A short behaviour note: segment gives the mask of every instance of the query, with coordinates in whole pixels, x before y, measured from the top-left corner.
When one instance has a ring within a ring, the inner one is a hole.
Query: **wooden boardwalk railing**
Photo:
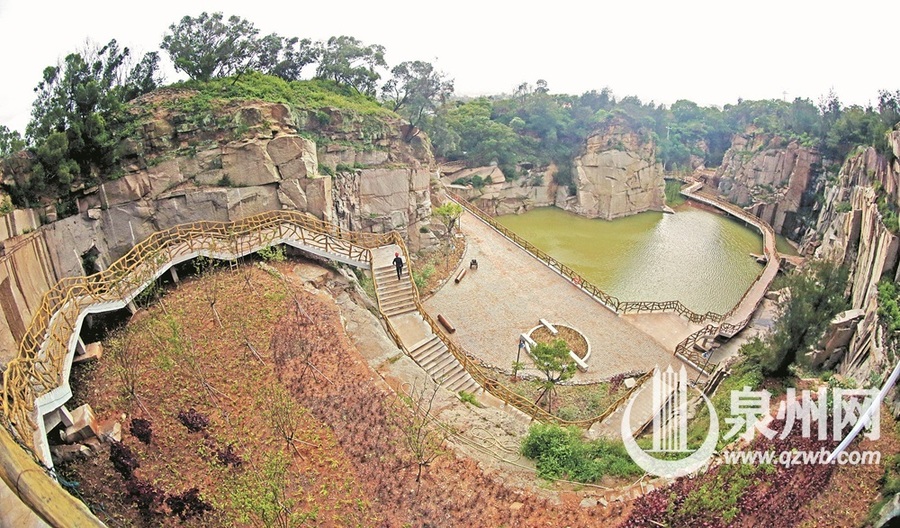
[[[410,278],[415,305],[419,313],[434,335],[438,336],[450,352],[476,382],[492,395],[525,413],[534,419],[546,423],[553,423],[563,426],[573,426],[581,428],[588,428],[594,423],[605,419],[652,375],[652,371],[639,377],[636,384],[599,415],[585,419],[572,421],[559,418],[486,374],[477,357],[452,340],[439,323],[429,313],[421,301],[416,285]],[[383,317],[389,333],[397,344],[410,355],[410,351],[406,349],[397,331],[388,317]],[[400,247],[406,262],[410,262],[407,247],[398,233],[390,232],[391,242]],[[381,311],[380,300],[376,300]],[[376,299],[378,289],[376,284]]]
[[[52,467],[43,419],[45,414],[60,408],[71,395],[68,378],[82,323],[85,315],[122,308],[171,266],[199,256],[232,260],[275,244],[286,243],[317,254],[366,268],[372,268],[372,249],[390,244],[399,245],[409,263],[408,249],[398,233],[376,234],[349,232],[301,213],[286,211],[273,211],[234,222],[197,222],[154,233],[105,270],[91,276],[62,279],[45,294],[21,342],[16,358],[9,362],[3,376],[3,405],[5,428],[36,458],[20,457],[14,451],[0,457],[0,474],[33,510],[53,525],[64,525],[58,520],[67,518],[76,526],[103,526],[84,506],[59,487],[30,460]],[[425,309],[413,284],[414,302],[424,320],[471,376],[493,395],[540,421],[585,427],[605,418],[651,374],[642,375],[637,384],[602,414],[586,420],[574,421],[562,420],[487,376],[475,358],[452,341]],[[403,348],[398,332],[382,312],[389,334]],[[3,431],[4,448],[8,452],[14,440]]]
[[[610,309],[619,314],[637,313],[674,312],[697,324],[706,322],[717,323],[718,327],[711,324],[689,336],[676,347],[675,354],[699,370],[708,373],[715,369],[716,364],[712,364],[693,346],[698,340],[715,336],[732,337],[749,324],[753,314],[761,303],[764,294],[780,265],[780,258],[775,247],[775,233],[771,226],[757,217],[735,206],[710,195],[699,192],[700,183],[695,183],[681,190],[684,196],[713,206],[760,229],[764,240],[764,253],[767,258],[767,263],[735,305],[726,314],[719,314],[711,311],[701,314],[693,311],[678,300],[660,301],[623,301],[605,292],[562,263],[499,223],[491,216],[458,194],[448,190],[449,197],[511,241],[543,262]]]
[[[303,214],[289,211],[276,211],[262,214],[235,222],[197,222],[178,226],[156,233],[137,245],[107,269],[91,276],[62,279],[45,294],[22,339],[16,358],[9,362],[3,376],[3,411],[9,424],[20,440],[37,454],[47,466],[51,466],[42,416],[60,406],[72,395],[67,381],[83,318],[88,314],[122,308],[170,266],[201,255],[221,259],[232,260],[271,245],[284,242],[368,268],[371,260],[370,248],[385,244],[392,238],[388,235],[345,232],[334,226]]]

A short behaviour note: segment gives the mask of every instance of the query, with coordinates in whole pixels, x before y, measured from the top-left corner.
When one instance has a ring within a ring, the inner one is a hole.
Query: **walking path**
[[[399,280],[392,262],[395,254],[403,251],[399,245],[393,244],[372,249],[372,267],[380,309],[396,333],[402,345],[417,364],[421,367],[435,380],[453,393],[464,391],[474,394],[480,393],[482,389],[450,351],[439,336],[435,334],[416,307],[412,281],[409,272],[409,266],[404,266]]]
[[[776,248],[776,236],[772,227],[758,218],[742,209],[713,196],[701,193],[702,183],[697,182],[683,189],[682,194],[694,200],[711,205],[759,229],[763,236],[766,264],[761,274],[746,292],[737,305],[728,314],[719,330],[720,336],[731,338],[748,324],[752,315],[761,303],[762,299],[780,269],[780,257]]]
[[[517,357],[519,335],[540,324],[540,319],[569,326],[581,331],[589,341],[591,348],[588,371],[575,374],[575,381],[593,381],[607,379],[622,372],[645,371],[671,364],[677,368],[681,364],[670,351],[625,319],[606,308],[556,272],[471,214],[465,211],[461,219],[461,229],[466,234],[467,248],[463,261],[454,276],[473,259],[478,259],[478,269],[469,270],[460,282],[449,281],[423,304],[433,317],[443,315],[458,329],[450,338],[487,363],[509,371]],[[530,364],[527,357],[520,357],[521,361]]]

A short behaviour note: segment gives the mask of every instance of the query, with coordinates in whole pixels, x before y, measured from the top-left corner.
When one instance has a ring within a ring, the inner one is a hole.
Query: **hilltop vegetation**
[[[508,177],[517,178],[523,163],[540,167],[555,163],[557,184],[572,186],[572,163],[590,134],[611,124],[628,127],[656,145],[656,157],[671,171],[690,170],[700,165],[719,166],[734,134],[755,131],[780,136],[819,150],[830,164],[840,164],[857,145],[872,145],[890,156],[884,134],[900,122],[900,91],[880,90],[877,107],[844,106],[833,92],[814,103],[808,99],[745,101],[723,107],[702,107],[685,99],[666,107],[631,96],[617,98],[608,87],[578,95],[551,94],[546,80],[520,84],[513,93],[472,99],[454,98],[454,80],[429,62],[414,60],[388,66],[383,45],[364,43],[351,36],[336,36],[320,42],[272,34],[261,36],[253,23],[238,17],[204,13],[196,17],[186,16],[170,26],[159,45],[178,70],[190,78],[172,86],[197,90],[197,96],[183,107],[185,111],[203,111],[219,100],[261,100],[284,103],[304,109],[340,108],[364,117],[376,134],[382,119],[398,115],[410,123],[405,136],[407,142],[423,131],[430,137],[436,156],[450,160],[462,160],[471,166],[497,163]],[[0,157],[28,148],[37,162],[27,180],[3,184],[18,207],[64,200],[75,189],[117,177],[123,140],[135,134],[135,113],[128,111],[132,101],[163,86],[159,52],[147,53],[137,61],[113,39],[108,44],[71,53],[59,64],[47,67],[39,85],[24,138],[0,124]]]

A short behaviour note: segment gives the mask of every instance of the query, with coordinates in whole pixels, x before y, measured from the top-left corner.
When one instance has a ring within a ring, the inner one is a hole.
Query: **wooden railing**
[[[274,211],[234,222],[198,222],[181,225],[151,235],[104,271],[85,277],[64,278],[45,294],[22,339],[16,358],[9,362],[3,376],[3,408],[5,416],[18,439],[50,465],[45,447],[39,450],[35,432],[43,432],[42,416],[38,415],[42,405],[59,407],[69,396],[68,374],[81,323],[86,313],[122,308],[171,265],[200,255],[231,260],[276,243],[293,242],[345,260],[367,264],[371,262],[370,248],[382,245],[393,239],[389,235],[346,232],[335,226],[301,213],[289,211]]]
[[[461,196],[451,191],[447,191],[451,198],[505,237],[540,260],[615,312],[621,314],[636,313],[675,312],[697,324],[709,321],[720,326],[710,325],[696,332],[677,345],[675,355],[683,358],[704,372],[710,371],[716,367],[705,359],[695,362],[700,354],[693,347],[701,334],[710,335],[709,328],[713,328],[712,334],[731,337],[748,325],[755,311],[762,301],[762,296],[756,300],[749,316],[739,321],[728,321],[742,306],[753,289],[771,266],[780,266],[780,258],[775,247],[775,234],[773,228],[767,223],[740,208],[705,193],[698,192],[702,184],[695,183],[682,191],[683,196],[709,204],[753,225],[761,231],[764,239],[764,253],[769,260],[734,306],[725,315],[710,311],[703,314],[696,313],[678,300],[662,301],[623,301],[605,292],[585,279],[576,272],[499,223],[491,216]]]
[[[696,369],[707,374],[715,370],[717,364],[709,362],[709,356],[704,357],[702,352],[696,349],[695,344],[702,340],[714,338],[719,333],[719,328],[715,325],[709,324],[703,328],[694,332],[676,346],[675,355],[683,359]]]
[[[491,216],[461,196],[448,190],[449,196],[455,201],[466,208],[469,212],[483,221],[491,227],[565,277],[577,286],[600,301],[616,313],[665,312],[676,312],[693,322],[700,323],[707,321],[720,322],[726,316],[713,312],[707,312],[703,314],[696,313],[677,300],[663,301],[622,301],[604,291],[564,264],[499,223]]]
[[[652,371],[639,377],[636,384],[599,415],[585,419],[572,421],[562,419],[489,376],[474,355],[468,352],[450,338],[439,323],[429,313],[421,301],[417,288],[410,275],[410,280],[416,309],[434,334],[441,340],[448,350],[475,381],[492,395],[506,403],[513,406],[538,421],[582,428],[588,428],[594,423],[603,420],[613,412],[639,388],[642,383],[652,375]],[[384,316],[378,294],[377,279],[373,273],[373,278],[375,282],[376,300],[389,333],[399,347],[412,357],[412,351],[407,349],[389,317]],[[406,262],[410,262],[406,246],[399,234],[391,232],[392,242],[402,249]]]

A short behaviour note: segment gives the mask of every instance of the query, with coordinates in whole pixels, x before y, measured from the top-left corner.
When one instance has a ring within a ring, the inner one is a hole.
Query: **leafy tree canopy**
[[[0,125],[0,157],[5,157],[20,151],[25,148],[26,144],[18,132],[10,129],[4,125]]]
[[[233,15],[226,20],[221,12],[210,14],[204,12],[196,18],[188,16],[183,17],[180,22],[169,27],[170,32],[164,36],[160,47],[169,53],[176,69],[185,73],[192,79],[206,81],[212,78],[238,74],[250,68],[257,58],[258,42],[257,37],[258,31],[251,22]],[[267,42],[272,45],[273,38]]]
[[[447,78],[445,74],[434,69],[433,64],[423,61],[407,61],[395,66],[391,71],[392,77],[385,84],[382,91],[385,103],[395,111],[407,118],[412,127],[419,127],[427,115],[433,115],[441,105],[445,103],[452,94],[454,89],[453,80]]]
[[[115,160],[115,147],[118,141],[114,133],[117,123],[128,119],[122,109],[125,102],[156,88],[159,81],[157,71],[158,55],[150,52],[132,67],[129,48],[120,48],[114,39],[102,47],[88,46],[85,50],[67,55],[63,63],[45,68],[42,80],[35,89],[37,96],[32,108],[32,118],[26,129],[26,138],[33,147],[38,162],[33,175],[27,182],[19,182],[10,192],[19,204],[26,204],[37,199],[50,189],[53,196],[68,192],[67,187],[79,176],[94,182],[100,173],[112,166]]]
[[[384,57],[384,47],[376,44],[367,46],[357,39],[349,36],[330,37],[327,42],[321,48],[318,67],[316,71],[316,78],[328,79],[354,88],[361,93],[372,96],[376,94],[377,82],[380,78],[380,74],[375,71],[377,67],[387,67]]]

